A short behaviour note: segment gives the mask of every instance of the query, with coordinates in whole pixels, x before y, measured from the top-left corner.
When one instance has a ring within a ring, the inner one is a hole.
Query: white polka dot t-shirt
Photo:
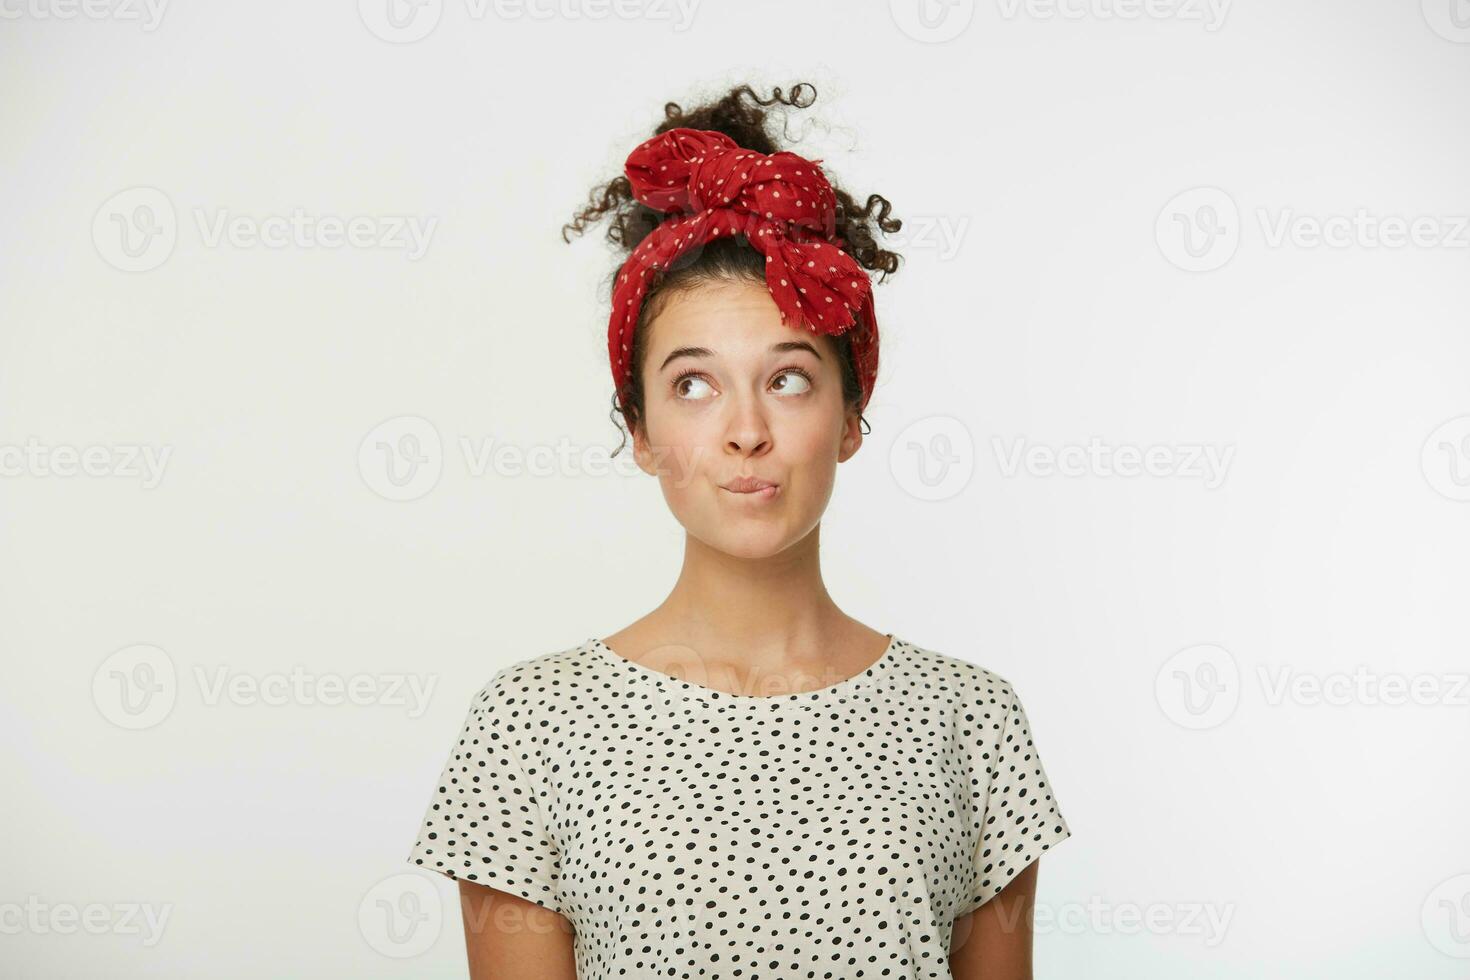
[[[563,914],[573,925],[578,980],[947,978],[952,921],[994,897],[1017,873],[1070,834],[1041,764],[1021,702],[1009,682],[983,668],[892,638],[882,656],[863,673],[815,691],[775,696],[734,694],[699,685],[627,660],[598,640],[503,667],[474,698],[409,858],[424,868],[508,892]]]

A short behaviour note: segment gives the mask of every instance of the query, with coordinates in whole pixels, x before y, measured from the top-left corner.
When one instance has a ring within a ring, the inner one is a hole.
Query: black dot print
[[[419,866],[514,894],[564,915],[573,924],[578,979],[844,980],[888,978],[947,980],[952,921],[990,900],[1020,871],[1070,834],[1042,767],[1021,702],[1006,679],[975,665],[894,638],[880,659],[861,674],[818,690],[786,695],[731,694],[685,681],[622,658],[597,639],[503,667],[474,698],[408,859]]]

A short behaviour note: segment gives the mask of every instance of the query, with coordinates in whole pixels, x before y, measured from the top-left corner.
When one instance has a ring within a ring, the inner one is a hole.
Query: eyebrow
[[[659,366],[660,372],[678,357],[694,357],[698,358],[714,356],[715,351],[705,347],[680,347],[672,351]],[[808,342],[801,340],[779,342],[771,345],[768,350],[772,353],[779,353],[800,350],[808,351],[820,361],[822,355]]]

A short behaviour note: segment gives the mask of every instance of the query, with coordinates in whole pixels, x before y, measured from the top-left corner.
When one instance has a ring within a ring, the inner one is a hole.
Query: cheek
[[[817,416],[814,412],[811,417],[799,419],[783,433],[785,448],[783,455],[795,465],[827,467],[835,465],[843,433],[841,425],[833,422],[830,415]]]
[[[813,416],[800,419],[793,417],[777,431],[773,457],[786,477],[786,489],[791,516],[822,510],[831,496],[836,482],[836,459],[841,442],[841,435],[828,420]]]
[[[812,424],[793,426],[783,434],[782,445],[779,455],[790,476],[796,496],[805,501],[825,502],[829,498],[835,483],[835,475],[842,433],[826,422],[813,420]]]
[[[707,433],[692,413],[658,412],[656,416],[649,418],[647,432],[652,464],[667,496],[672,500],[674,496],[688,493],[691,485],[707,469],[710,451]]]

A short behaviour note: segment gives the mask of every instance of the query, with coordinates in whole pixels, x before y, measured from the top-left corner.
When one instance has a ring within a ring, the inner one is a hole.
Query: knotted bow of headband
[[[635,199],[669,215],[638,245],[620,269],[614,285],[608,339],[614,384],[620,393],[630,372],[632,341],[644,297],[656,270],[667,270],[680,255],[721,235],[741,234],[765,256],[765,281],[785,324],[835,336],[855,327],[851,343],[862,390],[861,405],[865,407],[877,376],[878,335],[870,281],[864,269],[839,245],[835,234],[836,198],[816,162],[786,151],[768,155],[742,148],[721,132],[680,127],[651,138],[634,149],[624,165]]]

